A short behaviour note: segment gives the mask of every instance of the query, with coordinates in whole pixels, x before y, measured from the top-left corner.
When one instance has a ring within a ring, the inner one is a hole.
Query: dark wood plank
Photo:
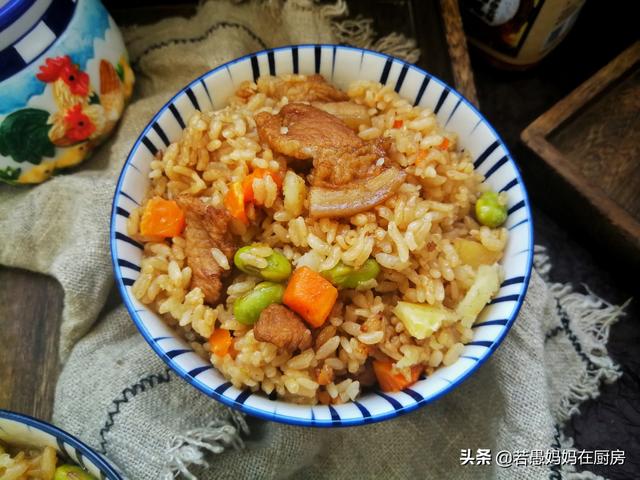
[[[429,0],[349,0],[349,18],[371,18],[373,28],[379,37],[395,32],[404,33],[407,37],[415,39],[423,54],[416,64],[453,86],[474,104],[478,105],[476,92],[457,0]],[[105,4],[116,21],[121,25],[148,24],[169,16],[176,15],[186,17],[195,14],[195,1],[155,0],[157,1],[141,0],[134,5],[125,0],[105,0]]]
[[[51,418],[54,390],[59,368],[58,353],[59,326],[61,318],[63,295],[62,287],[52,278],[17,269],[0,268],[0,349],[0,407],[34,416],[46,420]]]
[[[475,105],[479,105],[459,8],[457,0],[350,0],[348,3],[351,17],[360,16],[373,19],[373,27],[380,37],[395,32],[400,32],[411,38],[415,39],[421,55],[416,64],[454,87]]]
[[[640,130],[640,61],[628,71],[601,94],[583,107],[581,112],[549,134],[548,141],[553,145],[578,168],[587,181],[603,190],[605,194],[629,213],[636,221],[640,221],[640,176],[636,173],[640,165],[640,142],[637,137]]]

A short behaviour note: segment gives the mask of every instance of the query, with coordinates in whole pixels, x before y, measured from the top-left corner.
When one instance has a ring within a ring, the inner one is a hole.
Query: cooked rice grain
[[[252,328],[238,323],[233,316],[233,302],[253,288],[259,280],[243,274],[236,276],[227,288],[227,300],[214,308],[204,304],[202,291],[189,288],[192,273],[185,261],[185,239],[179,236],[164,242],[150,242],[139,234],[140,209],[133,209],[127,223],[128,234],[145,243],[141,272],[132,289],[135,296],[163,316],[170,325],[181,325],[180,333],[193,344],[199,355],[210,356],[212,363],[238,388],[252,388],[298,403],[345,402],[358,397],[361,387],[356,378],[365,371],[367,359],[390,357],[406,375],[412,365],[422,364],[428,373],[441,366],[455,363],[474,331],[450,319],[430,338],[418,341],[407,334],[403,324],[392,313],[393,306],[400,300],[454,309],[475,280],[475,268],[462,264],[452,241],[457,238],[473,239],[492,251],[503,252],[507,241],[507,229],[479,226],[471,214],[474,202],[484,188],[467,152],[457,150],[457,137],[441,129],[432,111],[412,106],[388,86],[358,80],[347,88],[351,101],[368,107],[372,125],[360,128],[359,136],[370,141],[385,135],[393,140],[392,160],[405,168],[409,176],[396,195],[371,210],[345,219],[315,219],[308,216],[307,189],[302,178],[289,170],[284,178],[284,198],[270,175],[252,181],[254,197],[266,214],[259,229],[234,225],[244,244],[259,243],[252,253],[241,254],[243,262],[260,269],[276,247],[296,266],[306,265],[317,271],[329,270],[341,261],[356,268],[373,256],[382,267],[381,275],[358,290],[342,290],[326,325],[315,335],[314,347],[292,356],[254,338]],[[182,193],[202,196],[212,205],[221,207],[230,182],[242,181],[256,167],[280,172],[286,165],[285,160],[260,144],[253,116],[260,111],[276,113],[288,100],[274,98],[276,78],[264,77],[240,87],[241,96],[232,96],[228,106],[216,112],[194,113],[181,138],[151,162],[149,197],[159,195],[172,200]],[[209,355],[207,339],[215,328],[224,328],[234,331],[236,357]],[[335,380],[324,386],[318,384],[315,371],[324,365],[335,373]],[[222,269],[229,270],[232,265],[218,248],[210,252]],[[304,80],[302,75],[284,76],[291,83]],[[438,148],[446,137],[450,141],[446,151]]]

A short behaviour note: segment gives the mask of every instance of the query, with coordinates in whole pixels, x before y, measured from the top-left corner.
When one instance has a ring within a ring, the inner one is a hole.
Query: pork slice
[[[313,341],[311,332],[305,325],[298,315],[283,305],[277,304],[272,304],[262,311],[258,320],[254,326],[254,337],[259,341],[272,343],[278,347],[289,352],[293,352],[297,350],[304,350],[310,348]]]
[[[311,184],[315,186],[335,187],[348,184],[355,180],[373,177],[379,173],[389,165],[387,150],[390,141],[387,137],[368,142],[353,148],[327,149],[322,150],[313,159],[314,168],[310,180]]]
[[[284,106],[276,116],[263,111],[256,116],[256,122],[261,141],[268,144],[274,151],[296,159],[313,159],[313,171],[310,180],[313,185],[329,187],[345,185],[354,180],[375,176],[387,167],[390,139],[385,138],[368,141],[363,140],[340,119],[333,115],[310,105],[293,103]]]
[[[369,127],[371,124],[371,119],[368,112],[368,108],[364,105],[358,104],[352,101],[342,101],[340,102],[316,102],[312,103],[313,106],[335,116],[344,122],[350,128],[357,132],[360,126]]]
[[[290,102],[297,102],[304,101],[311,102],[315,101],[326,102],[335,102],[348,100],[348,95],[327,82],[321,75],[316,74],[307,77],[303,80],[297,79],[286,80],[278,79],[275,83],[273,95],[278,98],[287,97]]]
[[[283,107],[278,114],[274,115],[264,112],[259,113],[255,118],[259,135],[262,142],[266,143],[276,152],[299,159],[310,159],[317,155],[321,150],[332,149],[356,149],[365,145],[364,141],[342,121],[335,116],[309,105],[298,103],[292,103]]]
[[[229,228],[230,216],[225,209],[215,207],[207,204],[197,197],[183,195],[176,199],[185,214],[186,224],[184,234],[186,241],[185,253],[187,262],[192,271],[191,288],[200,288],[204,295],[205,302],[210,305],[215,305],[220,297],[223,286],[221,279],[229,273],[218,265],[212,254],[212,249],[217,248],[224,253],[230,264],[236,249],[236,243]]]

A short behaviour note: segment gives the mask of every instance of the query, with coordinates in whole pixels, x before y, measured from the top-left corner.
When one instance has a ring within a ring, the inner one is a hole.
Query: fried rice
[[[127,233],[144,243],[141,271],[132,288],[135,296],[178,330],[195,351],[207,359],[237,388],[246,388],[296,403],[342,403],[355,399],[366,388],[375,387],[376,379],[370,364],[375,358],[393,362],[393,371],[411,377],[411,367],[420,366],[424,376],[456,362],[466,344],[472,340],[472,319],[449,315],[434,333],[420,340],[411,335],[393,310],[400,300],[454,311],[473,285],[479,268],[462,260],[456,239],[473,240],[500,259],[507,241],[507,229],[482,226],[473,215],[474,204],[484,189],[482,176],[475,171],[470,156],[458,145],[456,134],[443,130],[432,111],[412,105],[387,86],[368,81],[355,81],[346,90],[350,101],[366,107],[371,120],[369,126],[359,126],[358,136],[366,141],[388,136],[393,144],[391,157],[408,175],[396,193],[383,203],[348,218],[312,218],[308,213],[308,197],[298,206],[286,205],[272,177],[254,180],[253,189],[265,215],[260,223],[247,226],[237,222],[232,225],[242,244],[260,243],[282,252],[296,269],[304,265],[318,272],[329,270],[340,262],[356,268],[372,257],[381,267],[380,275],[355,289],[342,289],[324,326],[313,330],[313,347],[290,353],[270,343],[256,340],[252,326],[237,322],[233,313],[234,302],[253,289],[260,279],[243,273],[233,274],[222,301],[216,305],[206,305],[201,289],[190,287],[193,272],[187,264],[184,235],[162,240],[142,237],[139,230],[142,208],[130,215]],[[148,199],[157,196],[170,200],[186,194],[196,196],[212,206],[224,208],[224,199],[232,182],[241,181],[255,168],[287,172],[287,159],[260,141],[254,117],[260,112],[277,113],[289,100],[274,96],[276,77],[261,77],[254,83],[246,82],[222,110],[194,113],[180,137],[151,163]],[[219,327],[233,332],[233,351],[222,356],[211,353],[210,336]],[[234,268],[220,250],[211,253],[222,270]],[[319,381],[319,371],[329,371],[331,382]],[[305,76],[284,76],[290,82],[305,81]]]

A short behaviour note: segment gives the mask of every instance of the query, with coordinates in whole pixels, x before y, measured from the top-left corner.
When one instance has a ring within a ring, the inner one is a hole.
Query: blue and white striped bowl
[[[41,448],[48,446],[54,448],[58,453],[59,462],[72,463],[80,466],[96,478],[103,480],[122,480],[123,478],[116,468],[103,457],[75,437],[54,426],[26,415],[0,409],[0,440],[8,444]]]
[[[298,425],[332,427],[364,424],[395,417],[432,401],[451,390],[475,371],[494,351],[510,329],[522,304],[530,276],[533,252],[531,213],[526,191],[519,172],[507,148],[493,128],[475,108],[456,91],[428,73],[401,60],[372,51],[336,45],[299,45],[258,52],[224,64],[201,76],[178,93],[156,114],[135,143],[119,178],[113,204],[111,224],[111,252],[117,283],[130,314],[143,336],[153,349],[175,372],[202,392],[234,408],[265,419]],[[494,190],[508,192],[509,212],[506,226],[509,230],[509,239],[502,263],[506,278],[497,296],[483,311],[474,328],[475,335],[456,364],[440,369],[400,393],[371,392],[350,403],[333,406],[304,406],[270,400],[263,395],[236,389],[207,361],[202,359],[153,312],[134,297],[130,288],[139,274],[143,247],[127,236],[126,222],[130,211],[141,204],[147,189],[150,164],[157,152],[178,139],[190,115],[196,110],[220,109],[242,81],[255,79],[263,74],[279,75],[289,73],[320,74],[343,89],[353,80],[366,79],[392,85],[399,94],[417,105],[433,110],[444,127],[458,134],[460,143],[475,160],[475,166]]]

